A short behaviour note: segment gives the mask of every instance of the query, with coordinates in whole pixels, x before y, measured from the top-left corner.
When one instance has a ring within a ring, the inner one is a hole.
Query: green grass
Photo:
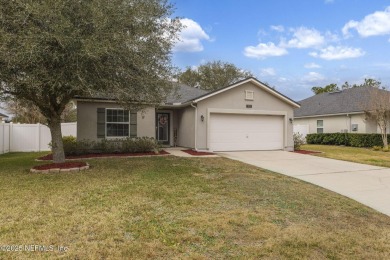
[[[354,162],[371,165],[378,166],[386,167],[390,167],[390,152],[376,151],[369,148],[361,148],[341,146],[325,145],[302,145],[301,149],[306,150],[321,151],[322,153],[312,155],[323,157],[342,160]]]
[[[44,245],[65,246],[69,249],[65,252],[0,252],[0,259],[40,259],[44,258],[89,259],[241,259],[257,259],[261,258],[282,259],[388,259],[390,255],[390,218],[349,199],[307,183],[224,158],[190,158],[162,157],[90,160],[91,169],[80,173],[32,174],[27,169],[40,163],[32,161],[40,154],[34,153],[14,153],[0,156],[0,245]]]

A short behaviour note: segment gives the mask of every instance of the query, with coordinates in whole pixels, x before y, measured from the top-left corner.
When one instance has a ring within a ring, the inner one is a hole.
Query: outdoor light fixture
[[[293,123],[293,118],[289,118],[290,123]]]
[[[201,115],[201,119],[202,123],[204,121],[204,117],[205,116]]]

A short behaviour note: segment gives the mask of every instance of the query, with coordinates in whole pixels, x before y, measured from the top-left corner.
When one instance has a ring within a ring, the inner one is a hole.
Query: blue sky
[[[370,77],[381,81],[384,86],[390,87],[390,1],[380,0],[370,1],[360,0],[201,0],[171,0],[177,9],[173,16],[181,18],[186,27],[181,34],[181,42],[176,44],[173,54],[173,63],[183,69],[188,66],[198,66],[206,61],[219,60],[233,63],[243,69],[251,71],[258,79],[275,87],[279,91],[297,101],[301,100],[312,95],[311,86],[324,86],[331,83],[342,85],[345,81],[352,83],[361,83],[365,78]]]
[[[346,80],[350,83],[360,83],[368,77],[380,80],[384,86],[390,87],[390,1],[338,0],[228,0],[219,1],[205,0],[173,0],[176,10],[174,16],[179,16],[186,27],[181,34],[181,41],[176,44],[173,54],[173,63],[183,69],[188,66],[198,66],[206,61],[219,60],[233,63],[243,69],[251,71],[259,80],[267,83],[293,99],[298,101],[312,95],[311,87],[337,83],[341,86]]]

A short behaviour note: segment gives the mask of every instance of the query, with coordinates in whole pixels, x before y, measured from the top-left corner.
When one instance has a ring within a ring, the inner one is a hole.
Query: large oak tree
[[[136,104],[159,104],[169,90],[173,69],[171,65],[171,49],[176,39],[176,35],[181,26],[177,19],[169,19],[173,7],[165,0],[51,0],[0,0],[0,95],[1,99],[14,98],[20,102],[26,101],[35,105],[46,119],[52,136],[54,162],[64,162],[64,156],[60,125],[62,112],[71,99],[78,95],[89,95],[96,92],[107,93],[123,105]]]

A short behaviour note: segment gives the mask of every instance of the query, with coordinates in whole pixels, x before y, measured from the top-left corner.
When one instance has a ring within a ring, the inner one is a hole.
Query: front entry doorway
[[[169,145],[170,143],[170,114],[168,113],[156,113],[156,138],[158,142],[164,145]]]

